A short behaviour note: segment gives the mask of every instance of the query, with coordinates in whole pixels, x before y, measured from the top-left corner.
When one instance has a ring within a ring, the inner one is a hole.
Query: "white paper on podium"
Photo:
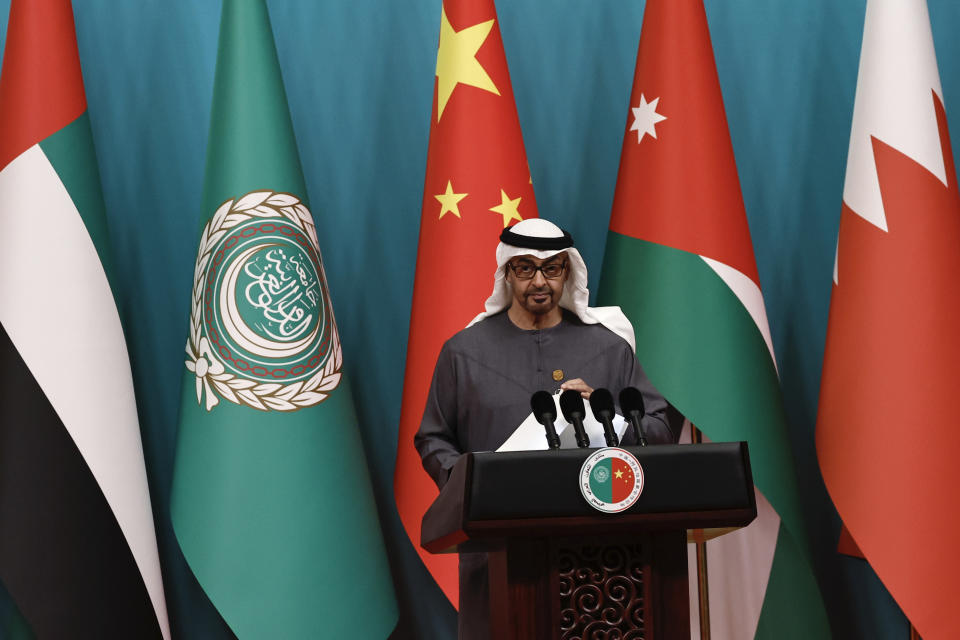
[[[541,450],[548,449],[544,426],[538,422],[532,412],[518,427],[497,451],[510,451]],[[583,421],[585,431],[589,439],[590,447],[602,447],[606,446],[602,423],[595,419],[588,400],[584,400],[585,414]],[[561,448],[577,448],[573,426],[565,420],[559,406],[559,395],[553,395],[554,402],[557,406],[557,418],[554,424],[560,438]],[[613,419],[613,425],[619,439],[621,439],[626,429],[627,423],[621,415],[615,415]]]

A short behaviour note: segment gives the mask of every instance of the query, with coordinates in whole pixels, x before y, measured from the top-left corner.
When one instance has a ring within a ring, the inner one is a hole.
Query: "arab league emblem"
[[[618,513],[626,510],[636,503],[643,489],[644,477],[642,468],[635,456],[623,449],[616,447],[608,447],[599,449],[588,457],[581,467],[579,479],[582,494],[590,506],[604,513]]]
[[[195,268],[186,367],[196,375],[197,402],[210,411],[221,399],[262,410],[293,411],[322,402],[341,381],[342,354],[322,264],[316,232],[309,210],[293,195],[260,190],[223,203],[202,231]]]

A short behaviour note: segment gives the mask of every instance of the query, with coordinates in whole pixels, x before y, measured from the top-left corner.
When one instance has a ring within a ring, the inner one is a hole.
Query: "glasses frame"
[[[512,270],[515,277],[519,280],[525,281],[535,279],[537,272],[541,273],[544,279],[549,280],[556,280],[561,278],[564,274],[568,266],[568,260],[564,260],[560,265],[561,269],[560,273],[553,277],[547,275],[543,269],[546,267],[550,267],[555,265],[558,263],[550,263],[539,265],[533,265],[532,263],[528,263],[534,270],[532,274],[528,277],[522,277],[517,272],[517,266],[512,262],[507,262],[507,266]]]

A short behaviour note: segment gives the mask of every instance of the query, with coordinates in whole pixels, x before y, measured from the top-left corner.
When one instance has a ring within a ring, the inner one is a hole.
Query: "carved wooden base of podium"
[[[588,546],[575,539],[551,538],[512,539],[505,549],[489,553],[491,619],[491,636],[498,639],[586,640],[596,638],[631,640],[688,640],[690,636],[686,538],[685,531],[666,533],[596,538]]]

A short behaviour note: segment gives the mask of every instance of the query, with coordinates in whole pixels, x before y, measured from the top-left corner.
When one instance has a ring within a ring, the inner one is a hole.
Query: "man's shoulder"
[[[448,339],[444,346],[445,350],[457,353],[471,354],[489,348],[491,341],[503,335],[505,311],[485,318],[461,330]]]
[[[575,314],[568,310],[564,310],[564,322],[568,329],[569,333],[579,341],[589,344],[591,349],[598,352],[613,348],[623,348],[631,350],[629,343],[621,336],[617,334],[609,328],[600,323],[590,324],[584,322]]]

